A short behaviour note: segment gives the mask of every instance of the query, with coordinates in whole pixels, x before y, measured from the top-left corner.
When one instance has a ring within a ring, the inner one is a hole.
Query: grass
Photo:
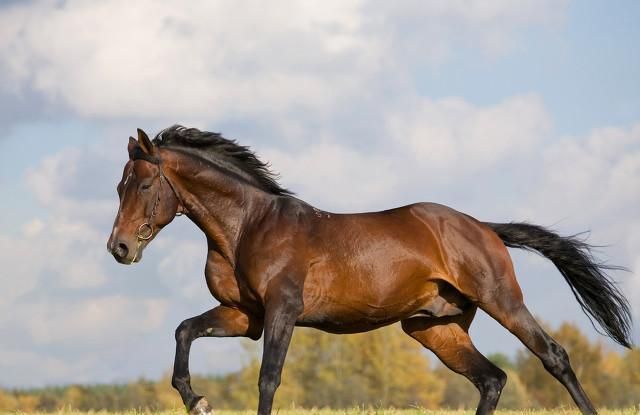
[[[278,410],[273,411],[273,415],[472,415],[476,412],[472,410],[433,410],[413,409],[407,410],[385,409],[368,409],[356,408],[345,410],[315,409],[301,410],[296,409]],[[185,411],[181,409],[155,412],[143,411],[132,411],[118,412],[96,411],[87,412],[68,410],[54,412],[51,414],[60,415],[162,415],[186,415]],[[580,412],[574,409],[564,409],[545,410],[500,410],[496,411],[496,415],[581,415]],[[599,410],[599,415],[636,415],[640,414],[640,405],[634,408],[620,409],[603,409]],[[256,411],[235,411],[221,410],[214,413],[217,415],[254,415]],[[28,415],[43,415],[43,413],[32,413]]]

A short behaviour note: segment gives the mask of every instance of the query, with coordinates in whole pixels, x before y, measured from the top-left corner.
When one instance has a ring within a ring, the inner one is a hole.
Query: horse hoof
[[[189,412],[190,415],[213,415],[213,410],[209,404],[206,398],[202,397],[204,398],[199,399],[197,403],[194,406]]]

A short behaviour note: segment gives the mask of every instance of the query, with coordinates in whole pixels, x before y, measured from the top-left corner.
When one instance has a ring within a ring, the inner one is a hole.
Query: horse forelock
[[[160,159],[154,156],[152,156],[148,154],[138,145],[137,145],[131,150],[130,155],[131,160],[135,161],[136,160],[144,160],[156,165],[160,164]]]

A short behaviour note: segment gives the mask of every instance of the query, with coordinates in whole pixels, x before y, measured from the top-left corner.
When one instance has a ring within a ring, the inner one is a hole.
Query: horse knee
[[[175,373],[172,377],[171,382],[172,387],[177,390],[180,391],[187,385],[191,385],[190,384],[191,379],[189,373],[185,376],[177,376]]]
[[[281,382],[281,378],[279,374],[270,373],[264,375],[260,377],[258,387],[259,385],[259,391],[261,395],[267,395],[274,394]]]
[[[192,336],[192,323],[191,319],[187,319],[179,324],[175,331],[175,340],[178,342],[182,342],[191,340]]]

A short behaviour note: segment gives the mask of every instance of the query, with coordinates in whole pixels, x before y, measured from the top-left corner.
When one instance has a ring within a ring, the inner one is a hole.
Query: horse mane
[[[269,193],[282,196],[293,195],[291,191],[280,186],[277,181],[280,176],[270,170],[270,165],[258,159],[255,153],[247,146],[240,145],[234,140],[228,139],[217,133],[199,130],[195,128],[189,128],[179,125],[174,125],[163,130],[152,140],[156,146],[183,150],[201,157],[217,166],[236,174],[248,180],[261,189]]]

